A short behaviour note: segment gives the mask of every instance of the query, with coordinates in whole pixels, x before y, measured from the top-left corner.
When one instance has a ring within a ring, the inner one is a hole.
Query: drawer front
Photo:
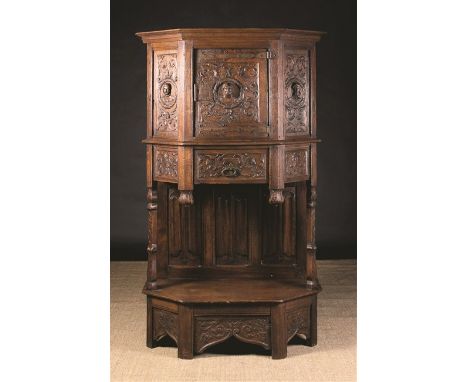
[[[228,149],[224,150],[195,150],[195,175],[194,179],[195,183],[223,184],[230,183],[266,183],[268,171],[268,149],[247,149],[237,150]]]

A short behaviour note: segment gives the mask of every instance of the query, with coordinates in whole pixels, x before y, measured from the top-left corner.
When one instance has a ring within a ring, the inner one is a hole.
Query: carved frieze
[[[266,178],[266,152],[243,152],[209,153],[197,152],[196,159],[197,179],[216,178],[234,178],[239,177],[252,179],[259,178]]]
[[[236,49],[199,49],[197,53],[197,59],[195,79],[196,119],[196,135],[238,134],[248,129],[251,134],[258,134],[258,126],[262,121],[262,107],[266,110],[266,94],[260,94],[262,86],[266,86],[266,82],[261,84],[262,76],[265,77],[266,65],[265,51],[260,50]]]
[[[153,319],[155,324],[153,326],[154,330],[153,337],[155,340],[159,340],[167,335],[171,337],[177,344],[178,338],[178,318],[177,314],[158,309],[154,309]]]
[[[309,125],[309,109],[308,105],[309,99],[309,63],[307,50],[300,50],[296,51],[285,51],[285,76],[284,91],[284,122],[286,133],[290,135],[304,134],[308,133]]]
[[[178,173],[178,154],[177,149],[166,149],[158,147],[155,151],[154,160],[154,167],[153,169],[155,177],[164,179],[177,181]]]
[[[177,126],[178,122],[177,115],[177,54],[174,53],[155,54],[155,79],[154,83],[155,87],[154,93],[155,113],[155,128],[156,132],[173,132],[177,131]]]
[[[287,329],[288,341],[296,335],[300,336],[304,339],[308,338],[310,334],[309,309],[307,308],[303,308],[287,312],[287,318],[286,316],[287,324]]]
[[[285,152],[285,174],[287,180],[291,180],[297,178],[307,177],[309,173],[308,158],[308,148],[303,148],[305,149],[289,150]]]
[[[233,336],[244,342],[260,345],[266,349],[270,349],[271,345],[270,336],[270,319],[267,317],[243,318],[235,318],[228,317],[215,319],[207,318],[195,318],[195,352],[200,353],[210,346],[220,343]]]

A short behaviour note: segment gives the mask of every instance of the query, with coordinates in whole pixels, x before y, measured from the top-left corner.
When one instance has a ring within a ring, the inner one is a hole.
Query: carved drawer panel
[[[303,180],[307,180],[309,176],[310,171],[309,170],[310,166],[309,161],[309,146],[303,146],[299,147],[287,147],[285,151],[285,178],[286,182],[291,182]]]
[[[195,172],[195,183],[227,184],[228,183],[266,183],[268,171],[268,149],[248,149],[236,150],[230,149],[228,150],[196,150],[194,162]]]
[[[266,349],[271,349],[271,325],[269,317],[261,316],[256,317],[254,316],[235,317],[231,316],[221,316],[217,317],[195,317],[195,327],[194,350],[196,353],[200,353],[211,346],[224,341],[233,336],[239,340],[245,342],[262,346]]]
[[[216,136],[220,137],[239,136],[267,136],[268,91],[267,76],[267,51],[263,49],[198,49],[195,53],[196,58],[194,94],[195,106],[195,135],[200,136]]]
[[[177,182],[178,178],[178,151],[176,147],[170,147],[158,146],[153,148],[153,177],[157,180],[171,182]]]

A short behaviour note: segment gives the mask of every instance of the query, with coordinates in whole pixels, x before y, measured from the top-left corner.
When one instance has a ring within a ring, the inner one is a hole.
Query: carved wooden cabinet
[[[148,298],[147,345],[154,348],[162,337],[169,336],[177,343],[180,358],[188,358],[232,336],[271,350],[273,358],[286,358],[287,342],[297,334],[311,346],[316,345],[316,296],[321,289],[317,277],[315,255],[315,218],[317,174],[316,69],[316,45],[323,33],[318,32],[282,29],[177,29],[138,33],[147,47],[147,132],[146,143],[148,231],[148,271],[144,292]]]

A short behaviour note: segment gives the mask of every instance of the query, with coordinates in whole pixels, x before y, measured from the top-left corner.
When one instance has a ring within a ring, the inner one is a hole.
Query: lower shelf
[[[209,281],[183,281],[167,283],[165,287],[157,290],[145,291],[148,300],[147,347],[154,348],[163,337],[170,336],[177,344],[179,358],[190,359],[212,346],[234,337],[241,341],[261,346],[271,352],[274,359],[286,358],[287,354],[287,343],[296,335],[304,339],[309,346],[314,346],[317,341],[317,321],[316,306],[318,290],[314,290],[286,282],[258,280],[239,281],[234,289],[231,284],[239,280],[211,280]],[[215,295],[211,300],[207,302],[209,292]],[[218,284],[218,289],[213,289],[214,283]],[[248,289],[243,284],[248,282]],[[265,283],[269,286],[266,290]]]

